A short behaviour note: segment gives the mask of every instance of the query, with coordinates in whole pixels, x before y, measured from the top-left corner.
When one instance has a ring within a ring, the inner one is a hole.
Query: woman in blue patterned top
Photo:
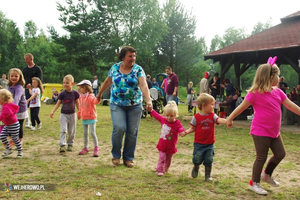
[[[128,167],[133,167],[134,165],[133,161],[136,145],[139,126],[142,112],[143,96],[145,97],[147,110],[150,111],[152,106],[152,102],[150,97],[150,93],[146,81],[146,76],[144,71],[141,66],[135,64],[136,58],[136,50],[130,46],[126,46],[121,49],[118,57],[121,62],[114,64],[108,72],[108,76],[105,80],[97,96],[98,100],[101,101],[103,92],[111,86],[110,106],[111,116],[113,124],[112,139],[112,163],[115,165],[119,165],[121,156],[123,160],[124,165]],[[121,151],[124,132],[125,134],[122,156]]]

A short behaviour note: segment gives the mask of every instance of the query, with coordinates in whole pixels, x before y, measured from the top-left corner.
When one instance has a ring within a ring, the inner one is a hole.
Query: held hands
[[[187,135],[186,131],[184,131],[178,134],[182,137],[183,137]]]
[[[153,108],[151,99],[150,101],[149,99],[146,103],[146,109],[148,112],[152,112]]]
[[[227,123],[227,128],[231,128],[232,125],[233,127],[233,121],[232,120],[228,120],[227,118],[227,122],[226,125]]]

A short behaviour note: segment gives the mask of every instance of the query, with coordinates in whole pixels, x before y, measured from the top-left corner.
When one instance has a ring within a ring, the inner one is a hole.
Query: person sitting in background
[[[58,99],[58,92],[56,89],[53,93],[52,98],[53,102],[56,103]]]
[[[299,94],[297,92],[295,87],[293,87],[291,92],[290,93],[290,97],[289,97],[291,101],[298,105],[298,96]]]

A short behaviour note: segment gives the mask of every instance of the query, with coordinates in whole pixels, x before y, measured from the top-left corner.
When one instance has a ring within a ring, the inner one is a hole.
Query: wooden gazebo
[[[219,62],[221,67],[221,72],[220,77],[223,81],[225,74],[232,65],[234,66],[236,78],[236,85],[240,85],[240,77],[250,66],[254,65],[258,66],[260,64],[265,63],[270,56],[277,56],[278,58],[276,62],[277,65],[288,64],[295,70],[298,75],[298,79],[300,84],[300,70],[299,66],[300,52],[300,11],[299,11],[281,19],[281,23],[271,28],[266,30],[221,49],[213,52],[204,56],[204,60],[213,59],[213,62]]]

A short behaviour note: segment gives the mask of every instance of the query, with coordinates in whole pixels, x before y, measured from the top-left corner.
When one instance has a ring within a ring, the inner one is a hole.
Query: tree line
[[[71,73],[77,83],[83,79],[90,79],[97,74],[100,80],[104,80],[110,67],[118,61],[117,56],[122,46],[131,44],[137,51],[137,64],[141,65],[146,73],[154,77],[158,74],[164,72],[166,66],[170,66],[178,76],[180,85],[185,86],[192,80],[196,86],[203,77],[204,71],[220,72],[220,67],[218,63],[214,63],[210,60],[204,61],[204,55],[234,43],[249,36],[244,28],[228,27],[223,36],[215,35],[208,49],[204,37],[197,38],[195,34],[197,20],[191,11],[187,11],[178,0],[167,0],[161,7],[158,0],[77,0],[79,1],[66,0],[65,3],[57,3],[57,9],[60,13],[59,19],[63,24],[63,29],[67,31],[67,35],[60,35],[53,26],[48,26],[47,35],[43,30],[39,30],[33,20],[25,23],[24,33],[21,34],[15,22],[9,19],[0,11],[0,73],[7,73],[11,67],[23,68],[25,64],[23,56],[27,51],[34,55],[34,62],[42,68],[44,83],[60,83],[65,75]],[[252,82],[256,68],[252,66],[241,78],[243,88],[249,87]],[[254,26],[251,35],[272,27],[270,20],[265,23],[259,22]],[[225,75],[235,84],[233,67]],[[293,72],[287,68],[285,77],[288,82]]]

